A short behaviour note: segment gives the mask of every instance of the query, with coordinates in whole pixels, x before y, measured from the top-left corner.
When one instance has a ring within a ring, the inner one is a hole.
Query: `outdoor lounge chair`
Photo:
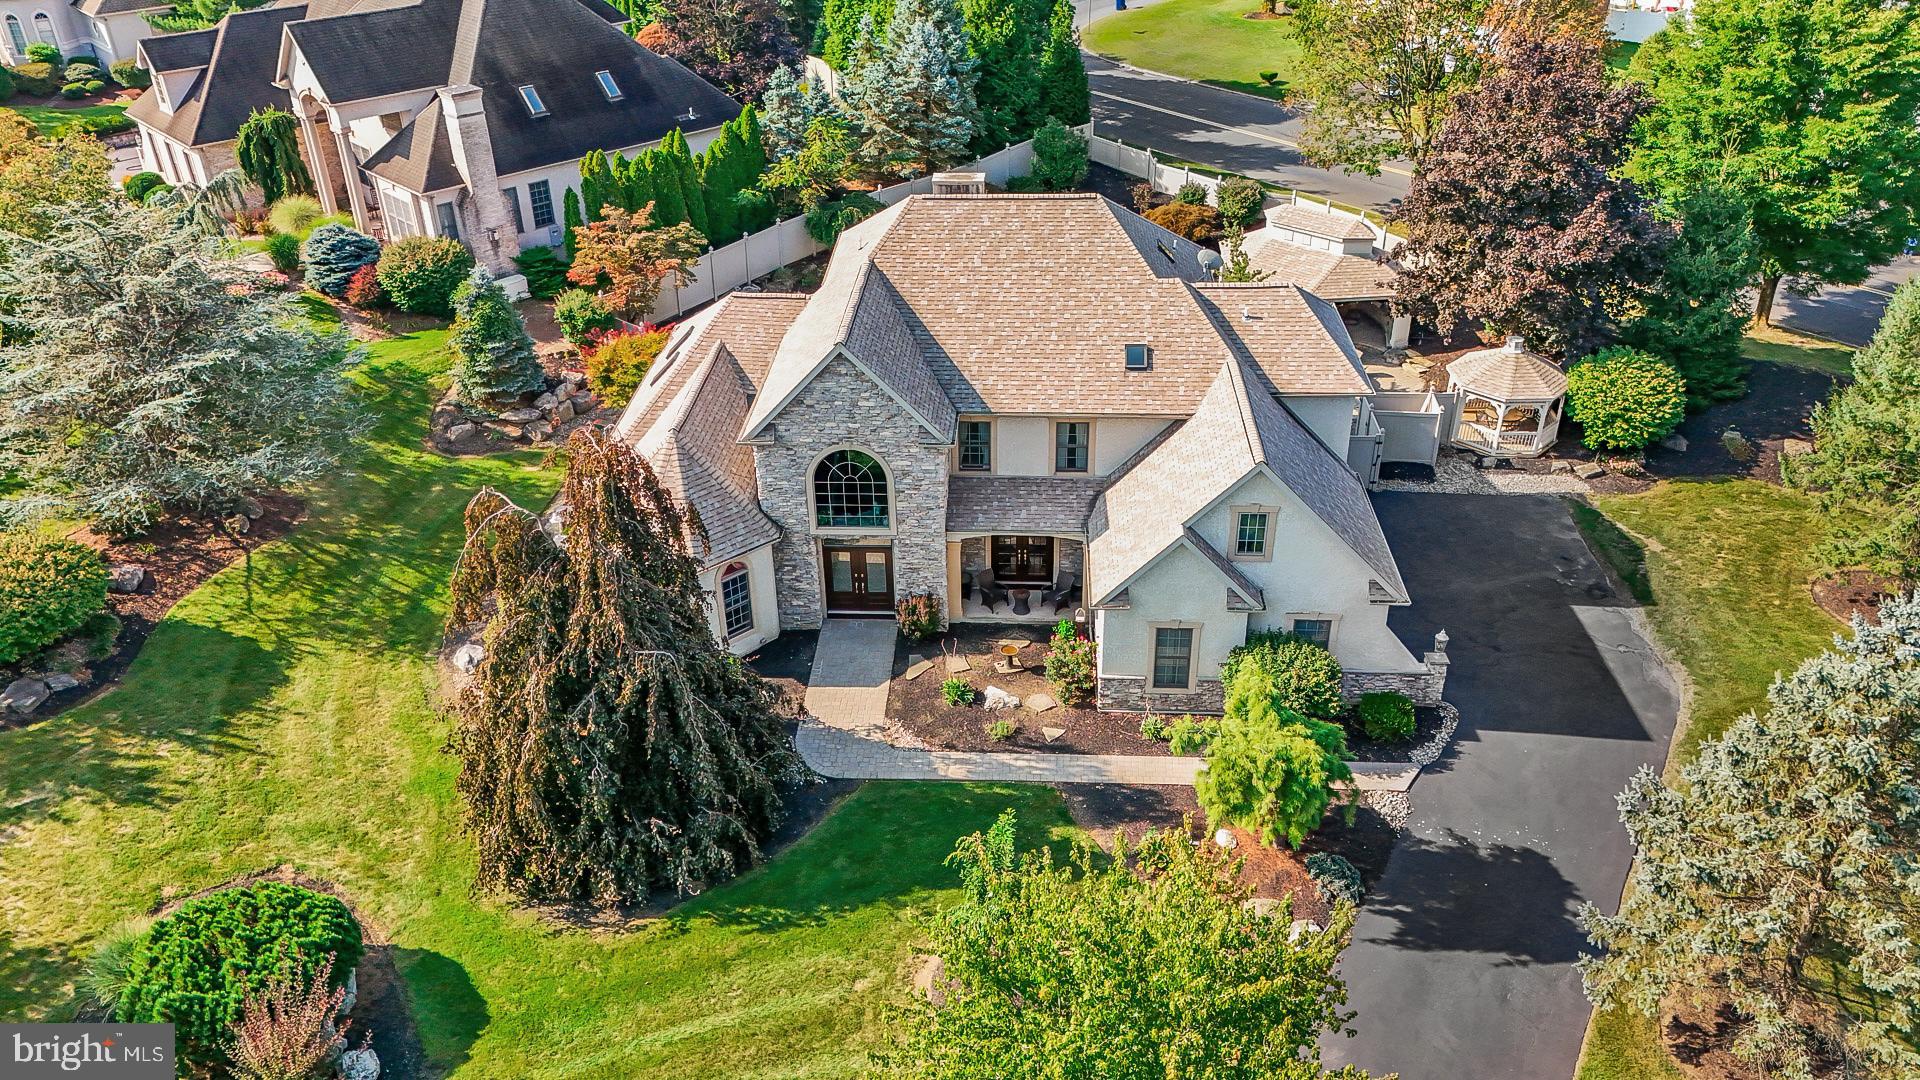
[[[1059,576],[1055,587],[1045,593],[1041,599],[1042,603],[1053,603],[1056,615],[1067,607],[1077,603],[1080,597],[1079,574],[1072,572],[1063,572]]]
[[[996,604],[1009,600],[1006,588],[997,582],[991,569],[981,570],[976,576],[975,585],[979,590],[982,602],[989,611],[993,611]]]

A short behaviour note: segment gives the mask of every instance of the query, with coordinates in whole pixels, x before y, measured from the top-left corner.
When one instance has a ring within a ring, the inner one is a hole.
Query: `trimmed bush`
[[[584,357],[584,366],[588,385],[605,403],[618,407],[627,403],[667,341],[670,332],[664,328],[651,328],[638,332],[618,332],[602,335]]]
[[[167,183],[162,183],[152,188],[141,201],[144,204],[151,204],[159,197],[173,191],[175,186]]]
[[[104,80],[106,72],[95,64],[87,62],[76,62],[69,65],[63,70],[62,77],[65,83],[85,83]]]
[[[1071,620],[1061,620],[1056,624],[1044,663],[1044,674],[1062,704],[1084,704],[1094,697],[1097,647],[1093,641],[1080,637]]]
[[[1221,230],[1221,217],[1218,210],[1211,207],[1179,201],[1175,201],[1148,210],[1144,215],[1146,219],[1184,238],[1198,242],[1214,238]]]
[[[1584,445],[1592,449],[1637,449],[1670,434],[1685,417],[1686,382],[1672,366],[1650,354],[1626,347],[1613,347],[1594,354],[1576,363],[1568,372],[1568,414],[1581,425]]]
[[[338,298],[344,296],[348,285],[356,273],[364,267],[378,263],[382,250],[376,239],[344,226],[329,223],[315,227],[308,235],[302,250],[307,269],[307,283],[324,294]]]
[[[150,87],[152,81],[150,72],[138,66],[134,59],[124,59],[111,64],[109,70],[113,81],[125,87],[137,89],[145,89]]]
[[[83,89],[87,95],[99,94],[104,92],[107,85],[104,80],[94,79],[87,82],[83,85]]]
[[[1265,197],[1265,189],[1255,180],[1241,175],[1225,179],[1217,190],[1215,200],[1224,222],[1244,227],[1253,223],[1259,216]]]
[[[1060,192],[1073,190],[1085,179],[1089,171],[1088,144],[1086,137],[1064,125],[1057,117],[1050,117],[1032,136],[1033,154],[1031,173],[1045,191]]]
[[[549,300],[568,288],[567,267],[555,249],[550,247],[532,247],[515,256],[515,266],[527,281],[529,293],[534,299]]]
[[[152,189],[165,183],[163,175],[153,171],[141,171],[125,178],[122,183],[124,192],[132,201],[141,202]]]
[[[1196,181],[1189,181],[1179,186],[1174,195],[1174,201],[1189,205],[1204,206],[1208,204],[1208,190],[1206,186]]]
[[[1341,667],[1329,651],[1319,645],[1279,631],[1256,631],[1248,634],[1246,643],[1231,650],[1220,671],[1221,684],[1231,687],[1242,668],[1251,666],[1264,670],[1273,681],[1278,708],[1316,719],[1329,720],[1342,712]]]
[[[45,64],[51,67],[58,68],[62,65],[64,59],[56,46],[50,43],[42,42],[33,42],[27,46],[26,55],[29,62]]]
[[[320,221],[324,209],[315,197],[307,195],[288,195],[274,203],[268,214],[268,220],[274,231],[303,237]]]
[[[362,931],[345,904],[333,897],[281,882],[261,882],[188,900],[175,913],[157,922],[135,953],[114,1015],[122,1023],[173,1022],[183,1057],[205,1066],[221,1059],[233,1024],[242,1017],[244,999],[258,995],[277,976],[309,976],[327,956],[333,959],[331,984],[342,987],[362,956]]]
[[[587,346],[596,335],[612,331],[619,322],[598,296],[588,290],[575,288],[559,293],[555,303],[555,320],[567,340],[577,346]]]
[[[943,619],[940,600],[932,594],[923,593],[903,596],[896,604],[896,615],[901,634],[911,641],[920,641],[930,638],[939,633],[943,625]]]
[[[82,84],[68,84],[63,87],[60,92],[61,97],[68,100],[78,100],[87,96],[87,89]]]
[[[824,202],[806,215],[805,227],[810,237],[822,245],[832,246],[842,232],[885,208],[884,204],[864,193],[854,193],[839,199]]]
[[[284,273],[291,273],[300,266],[301,242],[297,235],[282,232],[270,235],[265,240],[265,250],[275,268]],[[157,188],[148,196],[161,190]]]
[[[1337,854],[1319,852],[1306,856],[1305,869],[1324,899],[1330,903],[1341,902],[1358,905],[1364,896],[1364,885],[1360,874],[1349,860]]]
[[[472,255],[455,240],[443,237],[409,237],[387,246],[378,263],[378,280],[393,304],[404,312],[450,316],[453,295],[474,267]]]
[[[359,309],[368,310],[385,306],[388,299],[378,280],[377,262],[364,265],[355,272],[348,282],[343,297],[347,303]]]
[[[44,539],[22,533],[0,534],[0,664],[8,664],[33,654],[73,633],[105,606],[109,573],[97,552],[83,545],[66,540]]]
[[[30,62],[10,68],[11,75],[18,91],[32,96],[51,97],[60,90],[60,73],[58,68],[51,64],[43,62]]]
[[[1364,693],[1360,698],[1357,707],[1358,725],[1367,738],[1377,742],[1400,742],[1412,737],[1416,729],[1416,715],[1413,701],[1404,694],[1390,691]]]

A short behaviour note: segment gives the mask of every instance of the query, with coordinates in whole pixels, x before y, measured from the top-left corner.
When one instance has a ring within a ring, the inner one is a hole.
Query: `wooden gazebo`
[[[1467,352],[1447,365],[1448,385],[1456,394],[1455,419],[1449,440],[1454,446],[1494,456],[1534,457],[1553,446],[1564,407],[1567,382],[1565,374],[1549,360],[1526,349],[1523,338],[1511,335],[1503,346]]]

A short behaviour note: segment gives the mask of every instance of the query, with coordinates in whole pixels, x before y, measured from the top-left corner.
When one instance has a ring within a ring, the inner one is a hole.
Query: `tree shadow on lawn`
[[[0,735],[0,843],[10,830],[57,814],[71,798],[88,797],[112,806],[158,807],[173,803],[183,780],[184,758],[249,753],[251,745],[231,732],[236,721],[250,716],[286,682],[292,652],[264,647],[258,640],[185,619],[171,618],[160,624],[119,689],[48,723]]]
[[[492,1019],[487,1005],[463,965],[436,951],[390,946],[387,955],[403,986],[380,985],[377,1005],[390,1019],[383,1026],[376,1018],[372,1044],[382,1063],[382,1075],[392,1080],[445,1076],[469,1061],[470,1050]]]
[[[41,947],[21,945],[5,927],[0,927],[0,985],[9,989],[19,1000],[36,1002],[44,1011],[33,1018],[33,1022],[62,1022],[72,1018],[77,1002],[68,987],[68,973],[73,967],[73,958],[64,953]],[[28,1015],[0,1013],[0,1020],[12,1023],[28,1022]]]
[[[758,932],[777,932],[820,925],[875,904],[901,908],[924,902],[934,893],[959,887],[959,873],[944,863],[962,837],[988,829],[1003,810],[1012,809],[1018,815],[1020,850],[1050,845],[1057,863],[1066,856],[1072,824],[1057,790],[1045,785],[990,785],[953,782],[869,782],[848,798],[809,835],[757,870],[680,907],[668,919],[670,929],[684,932],[700,921]]]
[[[1398,923],[1392,934],[1368,940],[1397,949],[1490,953],[1507,957],[1497,966],[1571,963],[1579,957],[1587,941],[1577,922],[1579,892],[1542,851],[1502,844],[1482,845],[1450,829],[1442,842],[1408,834],[1394,853],[1398,885],[1392,897],[1370,897],[1366,910]]]

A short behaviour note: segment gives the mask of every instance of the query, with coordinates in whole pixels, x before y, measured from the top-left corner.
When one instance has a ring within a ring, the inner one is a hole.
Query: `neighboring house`
[[[387,239],[426,234],[459,238],[495,273],[511,272],[511,258],[524,247],[559,244],[564,191],[579,184],[578,159],[593,149],[637,153],[679,127],[698,152],[740,106],[677,62],[650,52],[621,30],[626,16],[599,0],[314,0],[231,13],[210,30],[151,39],[141,46],[157,88],[128,110],[140,127],[145,163],[172,181],[200,182],[234,164],[233,144],[240,126],[256,107],[289,109],[300,119],[304,155],[326,211],[350,213],[359,228]]]
[[[92,54],[105,65],[135,56],[138,43],[156,33],[145,20],[145,13],[166,10],[172,5],[145,0],[0,0],[0,55],[9,66],[26,62],[28,44],[42,42],[54,45],[67,58]]]
[[[1411,318],[1392,314],[1390,307],[1397,273],[1379,244],[1384,234],[1359,217],[1311,204],[1295,202],[1266,208],[1266,227],[1247,235],[1242,246],[1252,268],[1269,272],[1269,281],[1294,284],[1337,306],[1350,329],[1359,331],[1366,344],[1404,349],[1411,334]]]
[[[1099,702],[1105,708],[1218,711],[1218,664],[1252,629],[1287,629],[1325,643],[1349,671],[1349,687],[1432,688],[1436,670],[1414,659],[1386,625],[1387,610],[1409,598],[1365,491],[1377,444],[1366,374],[1333,306],[1292,284],[1217,284],[1200,248],[1097,195],[932,195],[914,196],[845,232],[814,295],[735,292],[678,326],[615,429],[698,514],[708,534],[701,554],[716,636],[744,654],[786,630],[817,628],[828,615],[889,614],[901,596],[932,594],[951,620],[1084,620],[1100,643]]]

